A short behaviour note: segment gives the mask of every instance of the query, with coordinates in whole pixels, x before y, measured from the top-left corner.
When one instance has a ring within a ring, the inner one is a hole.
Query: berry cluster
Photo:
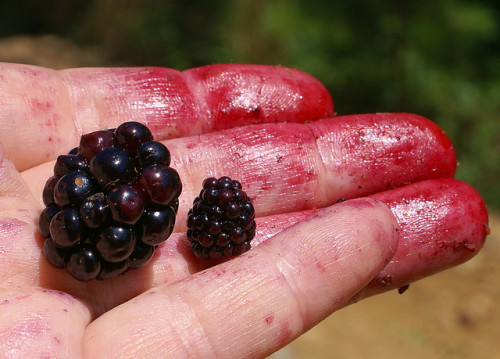
[[[48,261],[54,266],[67,269],[77,280],[107,279],[123,273],[130,268],[142,267],[150,260],[156,247],[168,238],[172,232],[178,207],[178,198],[183,187],[177,171],[170,167],[170,153],[164,145],[156,141],[147,127],[137,122],[127,122],[112,130],[102,130],[83,135],[78,148],[58,157],[54,167],[54,175],[47,180],[43,192],[43,201],[46,206],[39,217],[39,231],[45,238],[43,251]]]
[[[250,242],[254,238],[256,229],[254,208],[250,200],[242,188],[241,183],[225,176],[219,178],[209,177],[203,181],[203,188],[193,203],[193,208],[188,212],[187,223],[188,230],[187,235],[192,244],[193,253],[200,259],[228,257],[241,254],[250,249]]]

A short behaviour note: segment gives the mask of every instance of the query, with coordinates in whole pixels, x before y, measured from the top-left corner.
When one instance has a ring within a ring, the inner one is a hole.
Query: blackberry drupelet
[[[110,279],[132,268],[139,268],[147,264],[152,257],[157,246],[167,239],[172,232],[179,203],[178,198],[182,190],[182,183],[176,170],[170,167],[170,153],[164,145],[156,141],[147,127],[137,122],[126,122],[115,129],[96,131],[82,136],[78,147],[73,148],[68,154],[59,156],[54,167],[54,175],[47,180],[42,195],[43,201],[46,206],[39,216],[39,231],[44,238],[43,251],[49,263],[58,268],[65,268],[75,278],[81,281]]]
[[[203,189],[193,202],[193,208],[189,210],[187,220],[187,235],[192,244],[193,253],[201,259],[228,257],[239,255],[249,250],[251,246],[251,242],[255,235],[256,226],[255,221],[255,210],[249,198],[243,190],[240,182],[225,176],[220,178],[208,177],[203,182]]]

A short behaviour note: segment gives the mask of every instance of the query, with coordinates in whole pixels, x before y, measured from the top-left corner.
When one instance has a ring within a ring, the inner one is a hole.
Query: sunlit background
[[[332,94],[338,114],[374,112],[413,112],[432,119],[444,129],[455,145],[459,162],[457,177],[476,187],[494,213],[500,206],[500,0],[342,1],[319,0],[105,1],[48,0],[44,1],[0,1],[0,61],[23,62],[55,68],[82,66],[120,66],[153,65],[182,69],[214,63],[254,63],[280,65],[297,68],[313,75],[325,84]],[[498,244],[490,244],[489,251],[477,260],[419,284],[402,297],[385,295],[339,313],[336,321],[314,330],[275,356],[285,358],[333,357],[337,347],[339,357],[357,358],[363,344],[371,345],[371,358],[469,358],[491,358],[500,353],[496,344],[500,331],[491,321],[500,317],[495,302],[500,296],[498,269],[493,264],[493,258],[498,264]],[[400,310],[399,319],[391,316],[391,310]],[[412,322],[405,314],[419,314]],[[307,355],[316,348],[319,356]],[[408,352],[393,353],[392,347]]]

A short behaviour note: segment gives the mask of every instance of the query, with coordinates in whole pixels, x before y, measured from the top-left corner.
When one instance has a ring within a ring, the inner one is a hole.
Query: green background
[[[313,75],[325,84],[332,94],[338,115],[371,112],[412,112],[428,117],[440,125],[450,137],[455,146],[459,162],[457,177],[475,186],[491,208],[500,208],[500,0],[462,1],[443,0],[399,1],[256,0],[168,1],[83,1],[60,0],[36,1],[0,1],[0,38],[21,34],[55,34],[86,46],[95,46],[105,55],[106,64],[123,65],[155,65],[183,69],[213,63],[255,63],[280,65],[297,68]]]

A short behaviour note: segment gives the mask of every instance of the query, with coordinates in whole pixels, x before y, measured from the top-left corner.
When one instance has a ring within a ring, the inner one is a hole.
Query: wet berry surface
[[[54,167],[54,175],[46,181],[42,196],[46,208],[41,212],[39,219],[39,231],[45,239],[43,250],[45,257],[53,266],[66,269],[75,278],[81,281],[110,279],[132,268],[139,268],[147,264],[152,257],[157,246],[166,240],[172,232],[179,203],[178,198],[182,190],[182,185],[177,171],[170,167],[170,153],[164,145],[156,141],[147,127],[137,122],[126,122],[114,129],[97,131],[82,136],[79,146],[58,157]]]
[[[251,249],[251,242],[255,235],[255,211],[249,198],[243,190],[240,182],[225,176],[219,178],[209,177],[202,182],[203,189],[193,203],[193,208],[188,212],[187,223],[188,230],[187,235],[192,244],[193,253],[201,259],[228,257],[239,255]]]

